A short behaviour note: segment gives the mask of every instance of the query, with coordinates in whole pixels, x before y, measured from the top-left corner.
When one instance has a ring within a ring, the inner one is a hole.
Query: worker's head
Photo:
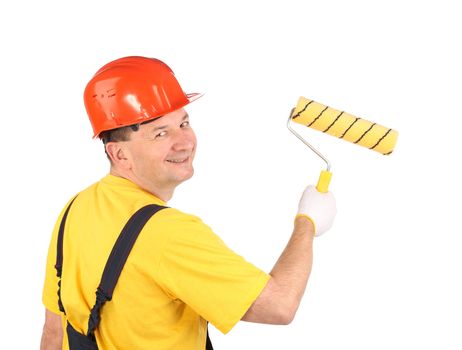
[[[194,157],[196,145],[196,138],[189,124],[189,118],[183,107],[198,98],[201,94],[185,94],[179,84],[170,68],[160,60],[142,57],[126,57],[108,63],[97,72],[87,85],[84,95],[85,104],[95,137],[100,137],[105,145],[105,150],[111,162],[111,169],[152,192],[152,186],[164,189],[172,188],[193,175],[192,161]]]

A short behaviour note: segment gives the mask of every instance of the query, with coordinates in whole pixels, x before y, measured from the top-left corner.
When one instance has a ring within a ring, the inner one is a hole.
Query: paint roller
[[[340,111],[301,96],[296,106],[292,111],[288,119],[287,124],[288,129],[323,160],[326,162],[326,170],[322,170],[316,187],[319,192],[327,192],[332,175],[330,168],[330,163],[326,158],[291,127],[291,121],[306,126],[378,152],[384,155],[389,155],[393,152],[398,136],[397,131],[355,116],[344,111]]]

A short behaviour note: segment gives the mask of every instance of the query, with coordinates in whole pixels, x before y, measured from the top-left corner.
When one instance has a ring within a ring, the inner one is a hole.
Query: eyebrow
[[[151,130],[154,131],[165,129],[169,126],[165,125],[162,125],[157,127]],[[185,113],[185,114],[181,120],[181,122],[182,122],[189,118],[189,114],[187,113]],[[163,117],[163,116],[159,118],[159,119]]]

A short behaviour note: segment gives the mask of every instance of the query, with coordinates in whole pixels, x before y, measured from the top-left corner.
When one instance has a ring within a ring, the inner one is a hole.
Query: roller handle
[[[330,182],[332,175],[332,173],[331,172],[327,170],[322,170],[324,171],[321,171],[319,179],[317,184],[316,187],[317,190],[322,193],[327,193]]]

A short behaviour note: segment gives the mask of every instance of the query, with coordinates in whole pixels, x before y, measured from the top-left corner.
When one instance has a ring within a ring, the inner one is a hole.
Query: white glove
[[[318,192],[314,186],[310,185],[304,191],[300,200],[299,205],[298,215],[303,215],[308,217],[313,223],[315,230],[315,236],[319,236],[331,228],[337,211],[335,198],[331,192],[324,193]]]

